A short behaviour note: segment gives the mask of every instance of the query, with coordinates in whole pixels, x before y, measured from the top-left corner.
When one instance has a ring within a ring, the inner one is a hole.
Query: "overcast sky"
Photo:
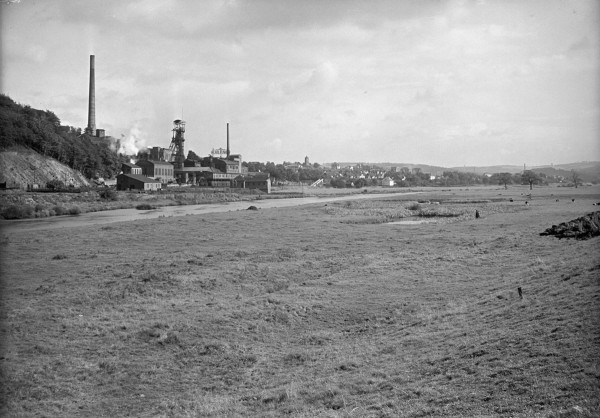
[[[230,123],[231,151],[250,161],[302,161],[306,155],[313,162],[351,161],[420,163],[445,166],[512,164],[538,165],[600,159],[600,3],[596,0],[481,0],[477,1],[409,0],[136,0],[3,0],[1,7],[2,62],[1,91],[20,103],[54,111],[64,124],[84,128],[87,124],[89,54],[96,57],[96,125],[112,137],[124,137],[139,146],[169,146],[173,119],[187,120],[186,147],[201,156],[226,145],[226,122]]]

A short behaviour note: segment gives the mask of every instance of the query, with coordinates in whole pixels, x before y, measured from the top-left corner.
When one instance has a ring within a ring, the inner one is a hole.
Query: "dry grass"
[[[420,203],[418,211],[433,210],[439,215],[467,211],[450,222],[412,226],[378,224],[405,213],[414,201],[395,199],[187,216],[45,232],[24,232],[2,237],[1,340],[2,416],[258,416],[335,417],[358,416],[489,416],[592,417],[600,412],[600,240],[561,240],[537,235],[548,226],[586,214],[599,196],[598,189],[580,191],[571,203],[573,190],[540,189],[527,207],[519,188],[498,198],[497,191],[473,190],[427,193],[422,200],[441,201],[440,205]],[[483,218],[471,216],[476,208]]]

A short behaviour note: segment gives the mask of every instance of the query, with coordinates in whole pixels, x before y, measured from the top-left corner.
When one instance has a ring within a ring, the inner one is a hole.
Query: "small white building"
[[[381,185],[384,187],[391,187],[395,186],[395,182],[393,179],[389,177],[386,177],[381,180]]]

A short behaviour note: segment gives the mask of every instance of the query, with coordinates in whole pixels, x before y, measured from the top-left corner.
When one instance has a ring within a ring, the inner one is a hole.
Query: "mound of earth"
[[[565,238],[588,239],[600,235],[600,211],[596,211],[579,218],[553,226],[540,234],[541,235],[554,235],[559,238]]]
[[[77,188],[91,185],[81,172],[74,170],[67,166],[52,158],[43,156],[33,151],[25,150],[27,151],[4,151],[0,152],[0,183],[6,182],[6,187],[14,187],[25,189],[28,184],[38,184],[42,187],[45,187],[46,183],[52,180],[61,180],[67,185],[72,185]]]

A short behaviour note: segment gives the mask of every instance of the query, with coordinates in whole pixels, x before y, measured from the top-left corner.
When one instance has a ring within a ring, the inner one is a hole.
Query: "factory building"
[[[149,149],[148,160],[157,161],[170,161],[172,156],[172,152],[170,149],[166,149],[161,147],[156,146]]]
[[[161,182],[157,180],[154,180],[142,175],[136,174],[122,174],[117,175],[117,190],[128,190],[151,191],[161,190]]]
[[[206,186],[210,185],[209,180],[212,176],[211,172],[212,170],[208,167],[203,167],[196,165],[194,161],[190,160],[185,160],[183,168],[176,170],[176,179],[178,183],[183,184],[189,184],[202,186]]]
[[[131,163],[123,163],[121,169],[123,174],[132,174],[141,175],[142,173],[142,168],[139,166],[135,164]]]
[[[233,179],[233,186],[231,186],[235,188],[248,189],[254,189],[262,191],[269,194],[271,191],[270,173],[248,173],[244,175],[240,175]]]
[[[128,190],[151,191],[155,191],[161,189],[161,182],[142,175],[142,168],[136,164],[128,163],[122,163],[122,173],[117,176],[117,190]]]
[[[171,182],[175,179],[174,168],[170,162],[164,161],[146,160],[142,159],[137,161],[137,165],[141,168],[141,174],[148,177],[158,180],[162,183],[167,183]]]

